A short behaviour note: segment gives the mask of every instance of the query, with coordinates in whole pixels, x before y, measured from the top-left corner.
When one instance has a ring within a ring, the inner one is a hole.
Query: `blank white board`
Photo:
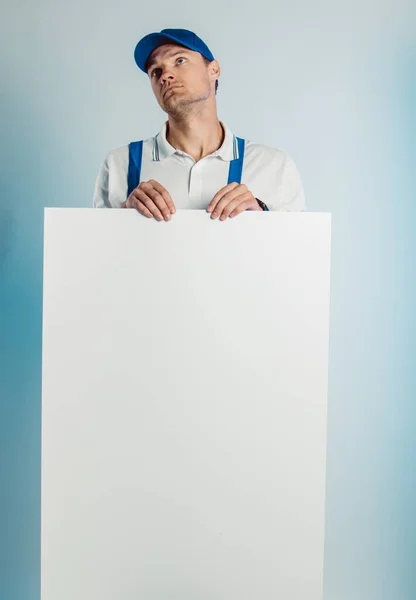
[[[170,223],[150,220],[131,210],[45,209],[43,340],[42,458],[42,600],[321,600],[322,596],[325,498],[325,468],[330,284],[330,213],[246,212],[225,221],[212,220],[206,211],[178,210]]]

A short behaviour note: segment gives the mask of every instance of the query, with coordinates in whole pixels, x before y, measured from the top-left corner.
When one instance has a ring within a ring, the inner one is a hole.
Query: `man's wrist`
[[[262,211],[268,210],[268,209],[265,203],[263,202],[257,198],[255,198],[259,206]]]

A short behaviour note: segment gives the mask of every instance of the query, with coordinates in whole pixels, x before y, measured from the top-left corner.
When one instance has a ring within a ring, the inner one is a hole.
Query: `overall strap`
[[[242,171],[243,167],[244,156],[245,146],[245,140],[237,137],[238,151],[239,157],[230,161],[228,184],[233,182],[241,184]]]
[[[129,143],[129,154],[128,177],[128,196],[138,186],[140,182],[140,178],[142,161],[143,145],[143,141],[138,141]]]
[[[244,159],[245,147],[245,140],[237,137],[238,146],[238,150],[239,158],[235,159],[230,162],[228,184],[235,182],[241,185],[242,172]],[[257,200],[264,211],[270,211],[266,204]]]

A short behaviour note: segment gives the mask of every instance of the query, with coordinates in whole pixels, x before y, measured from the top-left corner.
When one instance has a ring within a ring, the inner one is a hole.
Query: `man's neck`
[[[181,150],[193,157],[196,162],[218,150],[222,144],[225,136],[225,133],[215,113],[209,116],[205,115],[188,115],[180,119],[169,116],[166,136],[169,143],[175,148]]]

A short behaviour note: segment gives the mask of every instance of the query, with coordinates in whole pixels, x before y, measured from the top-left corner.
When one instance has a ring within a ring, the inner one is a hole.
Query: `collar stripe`
[[[233,135],[233,158],[234,160],[239,158],[239,154],[238,150],[237,139],[235,135]]]
[[[158,137],[157,135],[152,139],[154,139],[153,150],[153,161],[157,161],[158,162],[160,161],[160,157],[158,141],[157,138]]]

